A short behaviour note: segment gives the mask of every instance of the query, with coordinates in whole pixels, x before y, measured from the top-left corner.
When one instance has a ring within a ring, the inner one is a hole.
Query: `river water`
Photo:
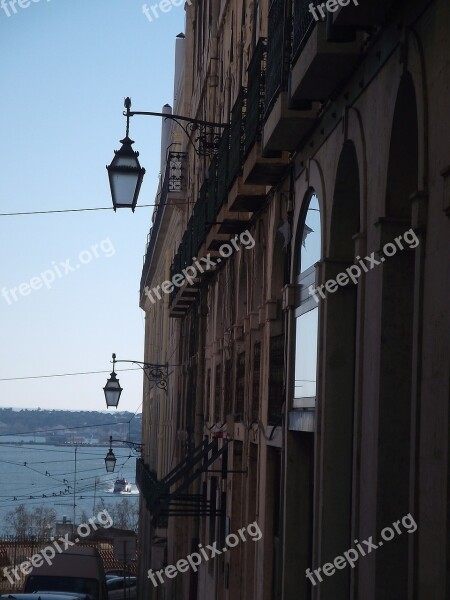
[[[135,468],[136,456],[126,448],[113,448],[117,461],[114,474],[107,474],[104,461],[108,448],[104,446],[92,447],[78,447],[75,460],[75,447],[8,443],[0,445],[0,536],[13,532],[8,530],[6,515],[20,504],[24,504],[29,510],[42,505],[56,510],[58,522],[65,516],[72,521],[75,507],[76,523],[79,523],[83,510],[89,517],[97,515],[98,505],[107,506],[128,498],[133,502],[138,502],[138,491],[135,484]],[[114,480],[122,476],[131,483],[131,493],[113,493]]]

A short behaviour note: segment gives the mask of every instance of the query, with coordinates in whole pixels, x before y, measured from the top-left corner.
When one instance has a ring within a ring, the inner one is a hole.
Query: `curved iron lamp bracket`
[[[127,136],[129,133],[129,122],[131,117],[136,116],[153,116],[171,120],[178,124],[187,137],[194,150],[198,156],[212,156],[218,152],[221,135],[216,129],[226,129],[229,124],[217,123],[176,115],[156,112],[140,111],[131,111],[131,99],[127,97],[124,104],[126,109],[123,114],[127,119]]]
[[[126,440],[116,440],[112,438],[112,436],[111,435],[109,439],[110,445],[110,451],[112,451],[112,444],[115,443],[119,443],[124,445],[136,452],[138,453],[142,453],[144,445],[144,444],[137,443]]]
[[[157,387],[166,391],[167,393],[168,381],[168,364],[163,365],[159,364],[149,363],[131,360],[116,360],[116,354],[112,353],[112,357],[113,371],[116,363],[130,363],[139,366],[144,372],[150,383],[155,383]]]

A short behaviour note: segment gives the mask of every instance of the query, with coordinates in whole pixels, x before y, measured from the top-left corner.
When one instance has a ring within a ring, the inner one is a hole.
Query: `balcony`
[[[264,138],[263,151],[265,154],[277,151],[282,151],[293,152],[300,144],[302,140],[312,128],[316,122],[318,113],[320,109],[320,105],[316,103],[309,103],[308,107],[303,110],[294,110],[289,108],[289,98],[287,92],[282,92],[279,96],[264,126]]]
[[[265,198],[266,192],[265,186],[260,184],[253,184],[245,183],[242,177],[242,170],[244,159],[244,155],[246,144],[246,132],[247,110],[248,105],[247,98],[247,88],[242,88],[238,96],[235,104],[232,110],[230,132],[230,145],[228,175],[228,210],[234,212],[254,212],[260,208]]]
[[[263,156],[269,156],[274,152],[286,151],[290,152],[296,149],[302,139],[311,128],[316,119],[318,108],[309,102],[302,102],[291,103],[288,94],[289,79],[293,42],[293,24],[290,0],[273,0],[269,10],[267,50],[267,58],[265,116],[265,123],[263,133]]]
[[[289,157],[287,152],[276,152],[271,156],[263,157],[262,152],[262,147],[261,143],[264,123],[266,77],[267,59],[267,42],[265,38],[261,38],[256,46],[247,71],[247,105],[243,153],[244,158],[243,173],[243,183],[248,184],[256,184],[273,185],[277,183],[288,165]]]
[[[239,204],[242,195],[265,194],[265,189],[260,186],[255,190],[251,187],[242,190],[242,169],[246,106],[245,88],[239,95],[232,111],[230,127],[223,134],[218,149],[217,155],[213,158],[208,172],[207,217],[207,233],[205,250],[216,250],[234,234],[239,233],[245,229],[251,216],[247,208]],[[239,188],[238,193],[233,192],[237,181]]]
[[[166,227],[163,222],[163,217],[167,206],[175,205],[184,200],[184,196],[186,188],[186,170],[187,154],[178,152],[169,152],[167,158],[166,169],[161,189],[160,200],[154,211],[152,219],[153,225],[149,233],[140,285],[140,296],[142,300],[145,287],[150,280],[152,273],[152,269],[153,257],[157,248],[158,244],[162,242],[166,233]]]
[[[334,25],[339,26],[361,28],[380,25],[382,24],[387,13],[394,3],[394,0],[366,0],[356,5],[352,2],[346,7],[339,6],[332,16]]]
[[[171,266],[171,280],[176,275],[181,274],[183,270],[192,265],[194,261],[194,257],[201,258],[207,254],[205,241],[212,225],[216,212],[219,207],[217,191],[217,159],[213,158],[209,175],[199,192],[199,196]],[[186,283],[181,289],[175,288],[172,293],[170,299],[172,317],[182,317],[196,299],[199,291],[200,273],[199,277],[195,279],[193,284]]]
[[[201,237],[201,225],[198,220],[205,222],[205,218],[201,216],[197,207],[200,203],[198,202],[190,219],[171,266],[170,277],[171,281],[177,275],[182,274],[183,270],[192,265],[194,256],[197,256],[197,245]],[[196,299],[198,294],[199,288],[198,284],[199,280],[196,278],[192,284],[185,282],[181,288],[175,287],[170,296],[170,317],[183,317],[187,311]]]
[[[289,0],[272,0],[269,11],[267,49],[266,96],[265,106],[267,115],[273,107],[280,93],[287,90],[287,86],[290,66],[291,40],[292,29]]]
[[[322,3],[321,0],[314,0],[311,2],[306,2],[306,0],[298,0],[293,7],[293,33],[292,62],[296,61],[307,41],[317,22],[314,18],[310,8],[311,3],[315,8]],[[316,10],[316,14],[320,17],[320,14]]]
[[[343,81],[350,75],[358,60],[363,40],[363,33],[356,33],[354,29],[333,27],[332,22],[333,13],[327,12],[327,22],[315,20],[310,9],[310,3],[305,0],[294,4],[293,63],[290,81],[290,105],[294,106],[299,103],[311,101],[325,101],[330,97],[339,85]],[[319,5],[320,1],[316,0],[313,4]]]

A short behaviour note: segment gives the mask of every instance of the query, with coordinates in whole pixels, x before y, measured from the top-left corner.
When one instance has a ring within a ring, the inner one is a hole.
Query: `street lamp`
[[[113,440],[111,435],[110,437],[110,447],[106,456],[104,460],[105,460],[106,471],[109,473],[114,473],[115,467],[117,460],[113,451],[112,446],[113,442],[124,444],[131,449],[137,452],[141,453],[144,445],[125,440]]]
[[[156,384],[161,389],[167,391],[168,364],[164,365],[130,360],[116,360],[116,355],[114,352],[112,355],[113,370],[110,377],[105,385],[104,390],[107,408],[113,407],[117,408],[122,390],[121,388],[115,372],[115,364],[119,362],[124,363],[129,363],[138,365],[144,372],[149,381]]]
[[[196,153],[200,155],[209,155],[217,152],[220,137],[215,130],[219,128],[226,128],[228,124],[215,123],[167,113],[131,111],[131,100],[128,96],[123,104],[127,110],[123,113],[127,120],[125,138],[121,141],[122,147],[117,151],[110,165],[106,167],[108,171],[113,206],[115,211],[119,208],[131,208],[134,213],[145,171],[141,166],[138,159],[139,153],[132,149],[133,140],[129,138],[129,126],[130,118],[135,115],[154,116],[172,120],[178,124],[187,136]],[[199,141],[199,148],[195,145]]]
[[[114,211],[118,208],[131,208],[134,213],[145,171],[141,166],[138,159],[139,153],[134,151],[132,147],[134,141],[130,139],[127,132],[126,137],[121,141],[122,147],[117,151],[111,163],[107,168],[108,172]]]
[[[111,446],[110,448],[104,460],[105,460],[106,471],[109,473],[113,473],[115,469],[115,467],[117,460],[113,452]]]
[[[117,408],[122,390],[118,379],[116,374],[114,370],[115,362],[115,354],[113,354],[113,370],[104,388],[103,388],[105,396],[107,408],[114,407],[112,408]]]

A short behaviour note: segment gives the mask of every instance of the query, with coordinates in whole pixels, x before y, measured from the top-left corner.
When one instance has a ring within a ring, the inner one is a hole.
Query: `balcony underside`
[[[278,97],[273,108],[268,117],[264,127],[263,141],[263,155],[276,151],[294,151],[298,146],[304,137],[315,123],[320,106],[312,104],[305,110],[293,110],[288,107],[288,96],[287,92],[281,92]]]
[[[252,217],[252,213],[245,211],[241,212],[231,211],[225,207],[222,207],[217,216],[217,221],[212,224],[205,241],[198,250],[196,254],[196,259],[202,264],[201,259],[207,257],[209,258],[208,266],[204,273],[197,272],[197,274],[192,285],[186,284],[173,294],[170,307],[170,317],[175,318],[183,318],[194,302],[196,302],[202,281],[207,277],[213,274],[227,259],[223,257],[219,251],[222,245],[227,244],[232,237],[241,233],[247,229],[249,221]],[[212,266],[212,261],[217,264]],[[203,262],[203,267],[207,264]]]
[[[386,13],[393,4],[393,0],[361,0],[356,6],[352,0],[348,6],[340,6],[333,14],[333,24],[340,26],[353,26],[358,27],[375,26],[383,23]]]
[[[206,247],[210,250],[218,249],[222,244],[227,242],[231,236],[245,231],[252,216],[252,213],[247,211],[230,211],[227,207],[223,206],[219,212],[215,223],[213,223],[206,240]]]
[[[356,34],[356,40],[352,42],[333,42],[327,41],[325,23],[319,23],[312,32],[304,48],[298,58],[292,70],[290,82],[291,103],[310,101],[324,101],[328,99],[339,85],[343,81],[350,75],[359,57],[362,40],[362,34]]]
[[[262,143],[258,142],[254,144],[245,161],[243,169],[243,180],[245,184],[253,184],[271,186],[277,184],[289,163],[289,152],[276,152],[274,157],[262,157]]]
[[[265,185],[246,184],[242,177],[238,177],[235,181],[230,190],[228,198],[228,209],[232,212],[256,212],[263,205],[266,195],[266,189]]]
[[[197,280],[191,285],[187,285],[178,292],[176,296],[174,296],[170,307],[170,317],[175,318],[179,318],[184,317],[189,309],[196,300],[199,292],[199,281]]]

